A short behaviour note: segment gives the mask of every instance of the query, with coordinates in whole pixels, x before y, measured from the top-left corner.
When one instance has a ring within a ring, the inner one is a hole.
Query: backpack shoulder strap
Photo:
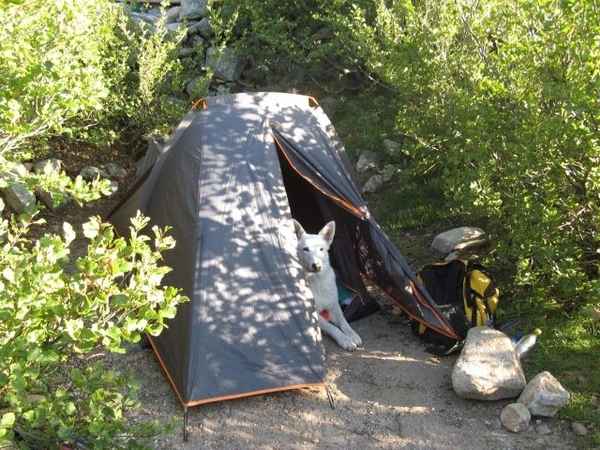
[[[489,271],[481,264],[475,261],[468,261],[464,288],[465,301],[469,301],[469,305],[472,309],[471,323],[474,327],[477,323],[477,317],[476,313],[479,309],[477,306],[477,299],[479,299],[484,307],[485,313],[489,318],[493,318],[494,316],[489,304],[489,299],[497,292],[495,283]],[[487,277],[491,281],[483,293],[481,293],[471,287],[471,273],[476,270],[479,271]]]

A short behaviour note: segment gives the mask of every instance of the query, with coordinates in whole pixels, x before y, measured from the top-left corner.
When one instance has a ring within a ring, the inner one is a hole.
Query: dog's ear
[[[323,239],[327,241],[330,246],[333,241],[333,240],[335,233],[335,221],[331,221],[325,225],[321,230],[319,234]]]
[[[301,224],[295,219],[293,219],[294,228],[297,238],[300,239],[305,233],[305,231]]]

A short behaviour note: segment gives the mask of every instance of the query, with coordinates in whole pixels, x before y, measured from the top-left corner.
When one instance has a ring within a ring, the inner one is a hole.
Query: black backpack
[[[499,291],[489,271],[478,262],[460,259],[454,259],[448,262],[427,264],[418,269],[417,276],[440,310],[448,320],[453,329],[460,337],[459,342],[438,333],[420,322],[412,321],[413,332],[439,349],[431,348],[427,350],[437,354],[448,354],[460,349],[463,341],[471,327],[484,325],[494,327],[494,320],[499,301]]]

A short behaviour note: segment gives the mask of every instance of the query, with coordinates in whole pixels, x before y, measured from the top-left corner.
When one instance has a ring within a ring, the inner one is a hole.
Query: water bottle
[[[515,350],[519,358],[521,358],[527,354],[536,344],[538,336],[543,332],[537,328],[530,334],[524,335],[515,345]]]

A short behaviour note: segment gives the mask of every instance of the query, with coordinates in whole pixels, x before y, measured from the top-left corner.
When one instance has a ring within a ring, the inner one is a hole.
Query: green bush
[[[120,81],[112,93],[112,103],[118,105],[124,115],[127,126],[145,132],[153,131],[168,132],[191,104],[185,95],[183,82],[184,78],[184,70],[177,55],[186,34],[186,28],[182,26],[173,30],[167,28],[167,16],[163,13],[154,24],[150,24],[146,22],[121,19],[115,32],[119,40],[120,54],[125,55],[127,59],[120,61],[121,65],[108,68],[112,81]],[[183,96],[185,101],[181,102],[174,100]],[[108,123],[112,122],[109,114]]]
[[[186,300],[175,288],[160,286],[162,278],[170,269],[160,265],[161,253],[174,247],[174,241],[155,227],[151,236],[140,233],[147,226],[147,219],[137,217],[132,220],[131,235],[127,240],[116,237],[111,227],[94,218],[84,225],[83,234],[89,241],[87,254],[74,260],[70,256],[70,248],[76,237],[75,231],[65,222],[63,235],[47,234],[34,242],[26,238],[32,223],[24,218],[18,221],[0,223],[0,239],[3,243],[0,258],[0,419],[0,440],[13,438],[15,429],[23,440],[33,447],[50,448],[79,439],[87,442],[86,448],[141,448],[143,439],[153,436],[160,426],[149,423],[132,426],[125,415],[126,410],[138,406],[136,393],[141,386],[131,373],[121,374],[103,368],[101,362],[87,364],[86,357],[99,351],[124,352],[124,343],[139,343],[142,333],[159,334],[165,325],[165,320],[175,315],[177,305]]]
[[[339,79],[346,73],[355,73],[361,63],[353,47],[354,41],[344,24],[338,23],[339,19],[350,13],[354,6],[345,0],[313,0],[302,2],[283,2],[272,0],[257,2],[250,0],[224,0],[223,9],[236,11],[239,18],[239,25],[249,37],[250,46],[246,49],[261,66],[268,66],[271,77],[269,81],[275,86],[279,86],[282,80],[306,82],[305,87],[313,94],[319,90],[324,92],[340,90],[338,84],[345,85]],[[284,85],[281,89],[290,89]]]
[[[170,95],[181,90],[181,66],[176,56],[185,28],[168,33],[164,16],[153,26],[135,25],[128,15],[127,5],[120,5],[109,0],[72,2],[63,0],[44,1],[33,0],[25,2],[15,1],[0,4],[0,85],[0,188],[14,182],[21,182],[32,188],[44,188],[60,204],[66,194],[78,201],[91,201],[108,192],[108,184],[99,180],[91,186],[79,179],[72,180],[61,173],[30,174],[18,169],[20,161],[39,158],[44,155],[55,137],[60,136],[65,140],[87,140],[102,148],[115,139],[125,130],[134,130],[138,134],[157,131],[169,131],[186,107],[166,99]]]
[[[428,172],[442,177],[444,192],[455,210],[466,216],[486,218],[494,246],[490,259],[515,271],[512,286],[522,308],[537,310],[559,303],[564,308],[577,308],[595,300],[600,289],[598,243],[600,234],[598,125],[597,120],[597,93],[600,87],[600,48],[597,41],[600,30],[600,17],[592,4],[581,2],[539,1],[442,2],[382,1],[357,3],[349,10],[330,9],[327,16],[340,37],[353,39],[346,43],[374,77],[387,87],[379,97],[384,98],[397,124],[390,134],[401,133],[416,165],[415,174]],[[371,89],[367,94],[381,105]],[[361,116],[360,128],[368,127]]]
[[[0,29],[0,154],[5,158],[21,160],[32,156],[32,148],[39,152],[40,146],[56,135],[74,136],[78,139],[106,142],[127,127],[138,127],[141,133],[151,131],[158,127],[169,128],[185,107],[168,100],[168,95],[182,92],[181,65],[176,55],[186,28],[169,33],[165,26],[165,16],[153,26],[132,23],[127,13],[127,7],[108,0],[74,2],[63,0],[34,0],[25,2],[3,3],[0,7],[0,19],[3,25]]]
[[[3,3],[0,7],[0,19],[4,25],[0,28],[0,133],[0,152],[7,158],[10,151],[26,150],[25,143],[52,135],[71,132],[66,123],[77,117],[79,127],[87,126],[94,113],[103,108],[110,93],[112,81],[104,73],[106,50],[114,41],[114,35],[112,31],[116,18],[107,1],[90,2],[51,1],[34,0],[25,2]]]

